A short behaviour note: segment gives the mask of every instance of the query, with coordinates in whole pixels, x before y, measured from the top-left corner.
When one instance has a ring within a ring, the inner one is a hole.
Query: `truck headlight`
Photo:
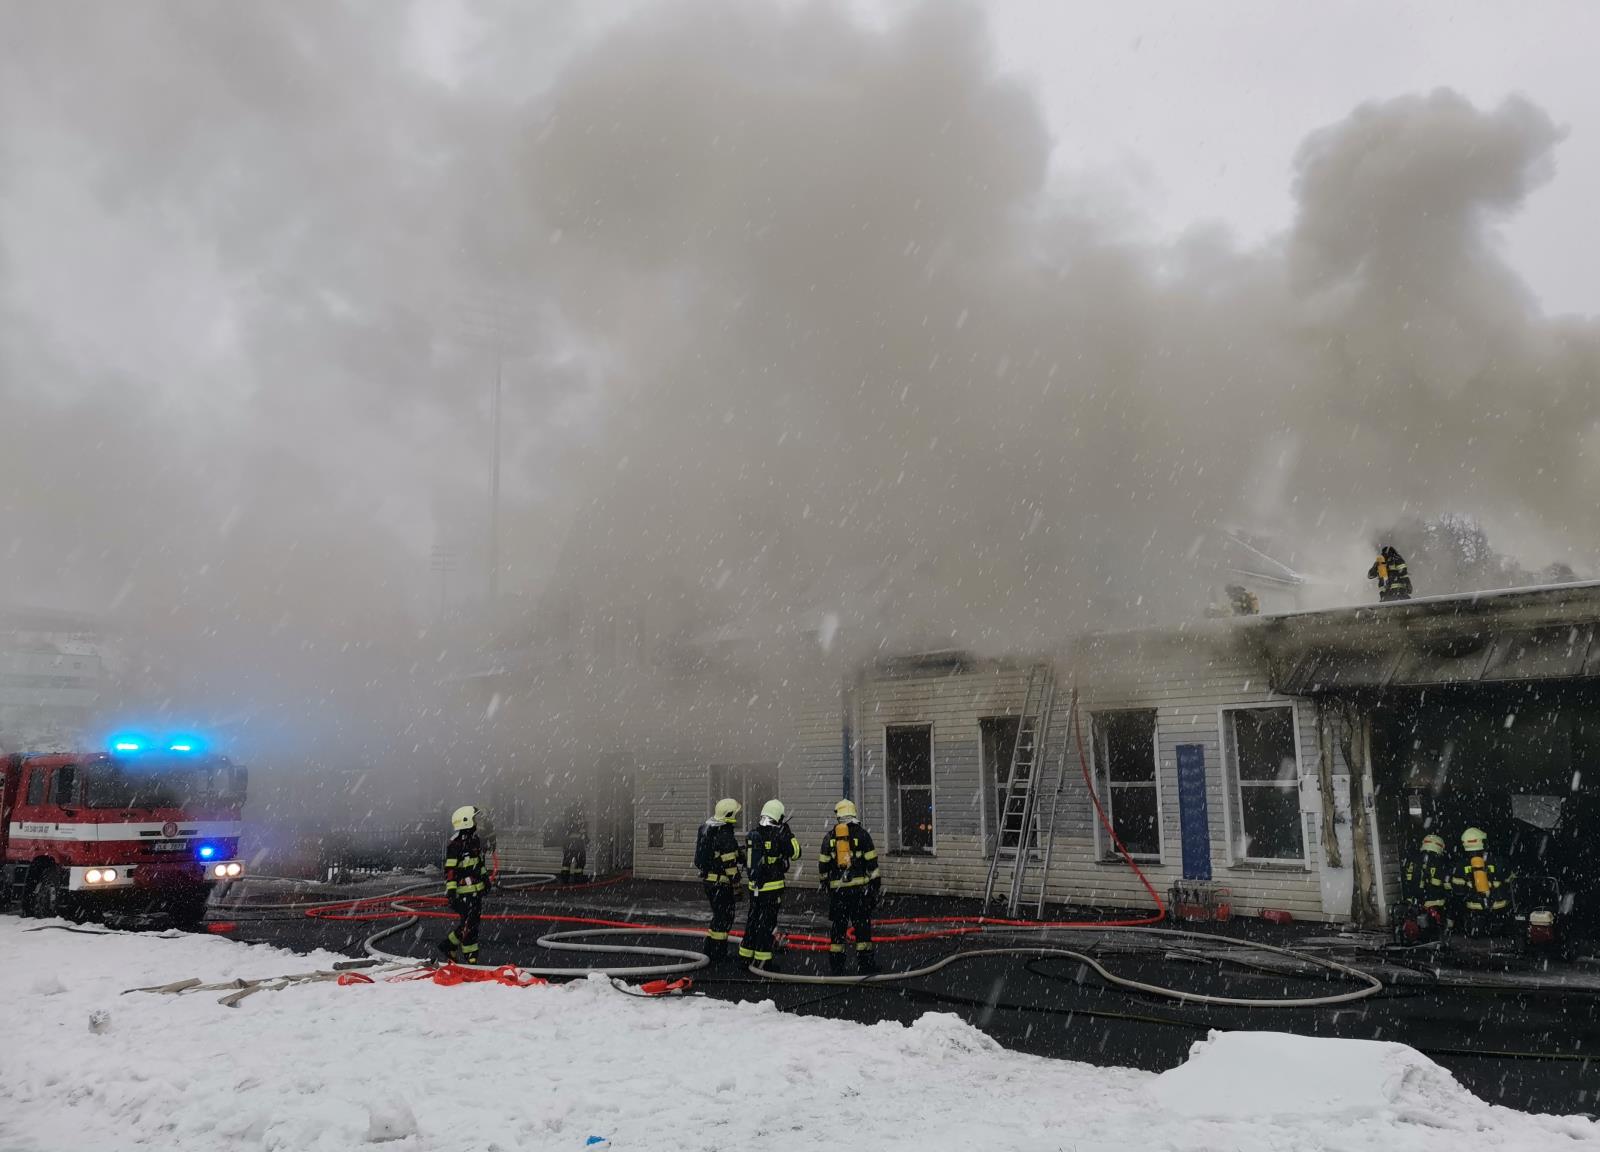
[[[227,865],[223,864],[218,864],[213,867],[212,872],[216,878],[224,878],[227,874]]]
[[[102,870],[101,875],[102,880],[107,883],[112,883],[116,881],[118,877],[118,872],[114,869],[109,868]]]
[[[226,865],[226,875],[230,878],[239,876],[242,872],[242,868],[240,864],[236,862],[231,862]]]
[[[102,882],[103,872],[99,869],[90,869],[85,874],[85,881],[89,884],[96,884]]]

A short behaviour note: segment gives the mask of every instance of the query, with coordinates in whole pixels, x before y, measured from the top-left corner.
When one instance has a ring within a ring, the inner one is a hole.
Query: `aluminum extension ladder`
[[[1054,670],[1050,664],[1036,664],[1030,669],[1004,791],[1004,797],[984,893],[985,907],[990,903],[1003,868],[1010,867],[1007,914],[1015,918],[1022,903],[1026,878],[1031,866],[1044,866],[1047,849],[1041,850],[1040,824],[1036,785],[1040,782],[1039,767],[1044,764],[1056,689]],[[1046,877],[1041,869],[1038,879],[1038,904],[1042,909]],[[1053,840],[1053,827],[1045,834]]]

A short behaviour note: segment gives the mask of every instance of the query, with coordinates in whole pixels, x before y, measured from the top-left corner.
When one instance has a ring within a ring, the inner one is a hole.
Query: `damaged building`
[[[992,896],[1026,912],[1042,902],[1111,907],[1147,906],[1149,897],[1095,813],[1096,796],[1117,839],[1162,894],[1181,880],[1208,887],[1238,915],[1280,909],[1298,918],[1375,925],[1386,920],[1403,856],[1427,830],[1454,842],[1469,823],[1486,829],[1494,843],[1529,868],[1545,868],[1551,842],[1571,833],[1595,786],[1590,766],[1600,732],[1599,584],[1572,584],[1351,608],[1199,621],[1169,628],[1082,635],[1048,652],[1004,658],[949,651],[879,657],[852,671],[832,692],[808,691],[728,738],[713,724],[654,759],[645,748],[622,749],[633,799],[632,867],[639,876],[689,881],[695,829],[720,795],[740,797],[749,813],[772,794],[784,799],[803,838],[820,838],[839,795],[852,796],[885,849],[885,880],[896,891]]]

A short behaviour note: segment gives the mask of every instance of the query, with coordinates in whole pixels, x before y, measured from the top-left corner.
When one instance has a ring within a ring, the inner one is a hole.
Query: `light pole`
[[[495,349],[495,369],[491,399],[491,432],[487,556],[487,599],[491,613],[497,598],[498,589],[500,492],[501,482],[502,400],[504,359],[503,346],[497,334]]]
[[[469,336],[488,343],[494,358],[490,395],[490,445],[488,483],[487,536],[485,544],[487,602],[491,609],[498,597],[500,560],[500,519],[503,424],[503,387],[507,348],[507,330],[514,326],[519,332],[534,309],[532,303],[501,292],[489,297],[468,298],[458,312],[461,326]]]

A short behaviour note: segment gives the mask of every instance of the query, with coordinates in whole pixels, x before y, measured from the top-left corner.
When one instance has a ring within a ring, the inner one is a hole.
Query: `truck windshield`
[[[241,803],[244,797],[244,771],[224,760],[185,760],[145,758],[136,760],[111,760],[88,765],[85,772],[84,801],[91,808],[180,808]]]

